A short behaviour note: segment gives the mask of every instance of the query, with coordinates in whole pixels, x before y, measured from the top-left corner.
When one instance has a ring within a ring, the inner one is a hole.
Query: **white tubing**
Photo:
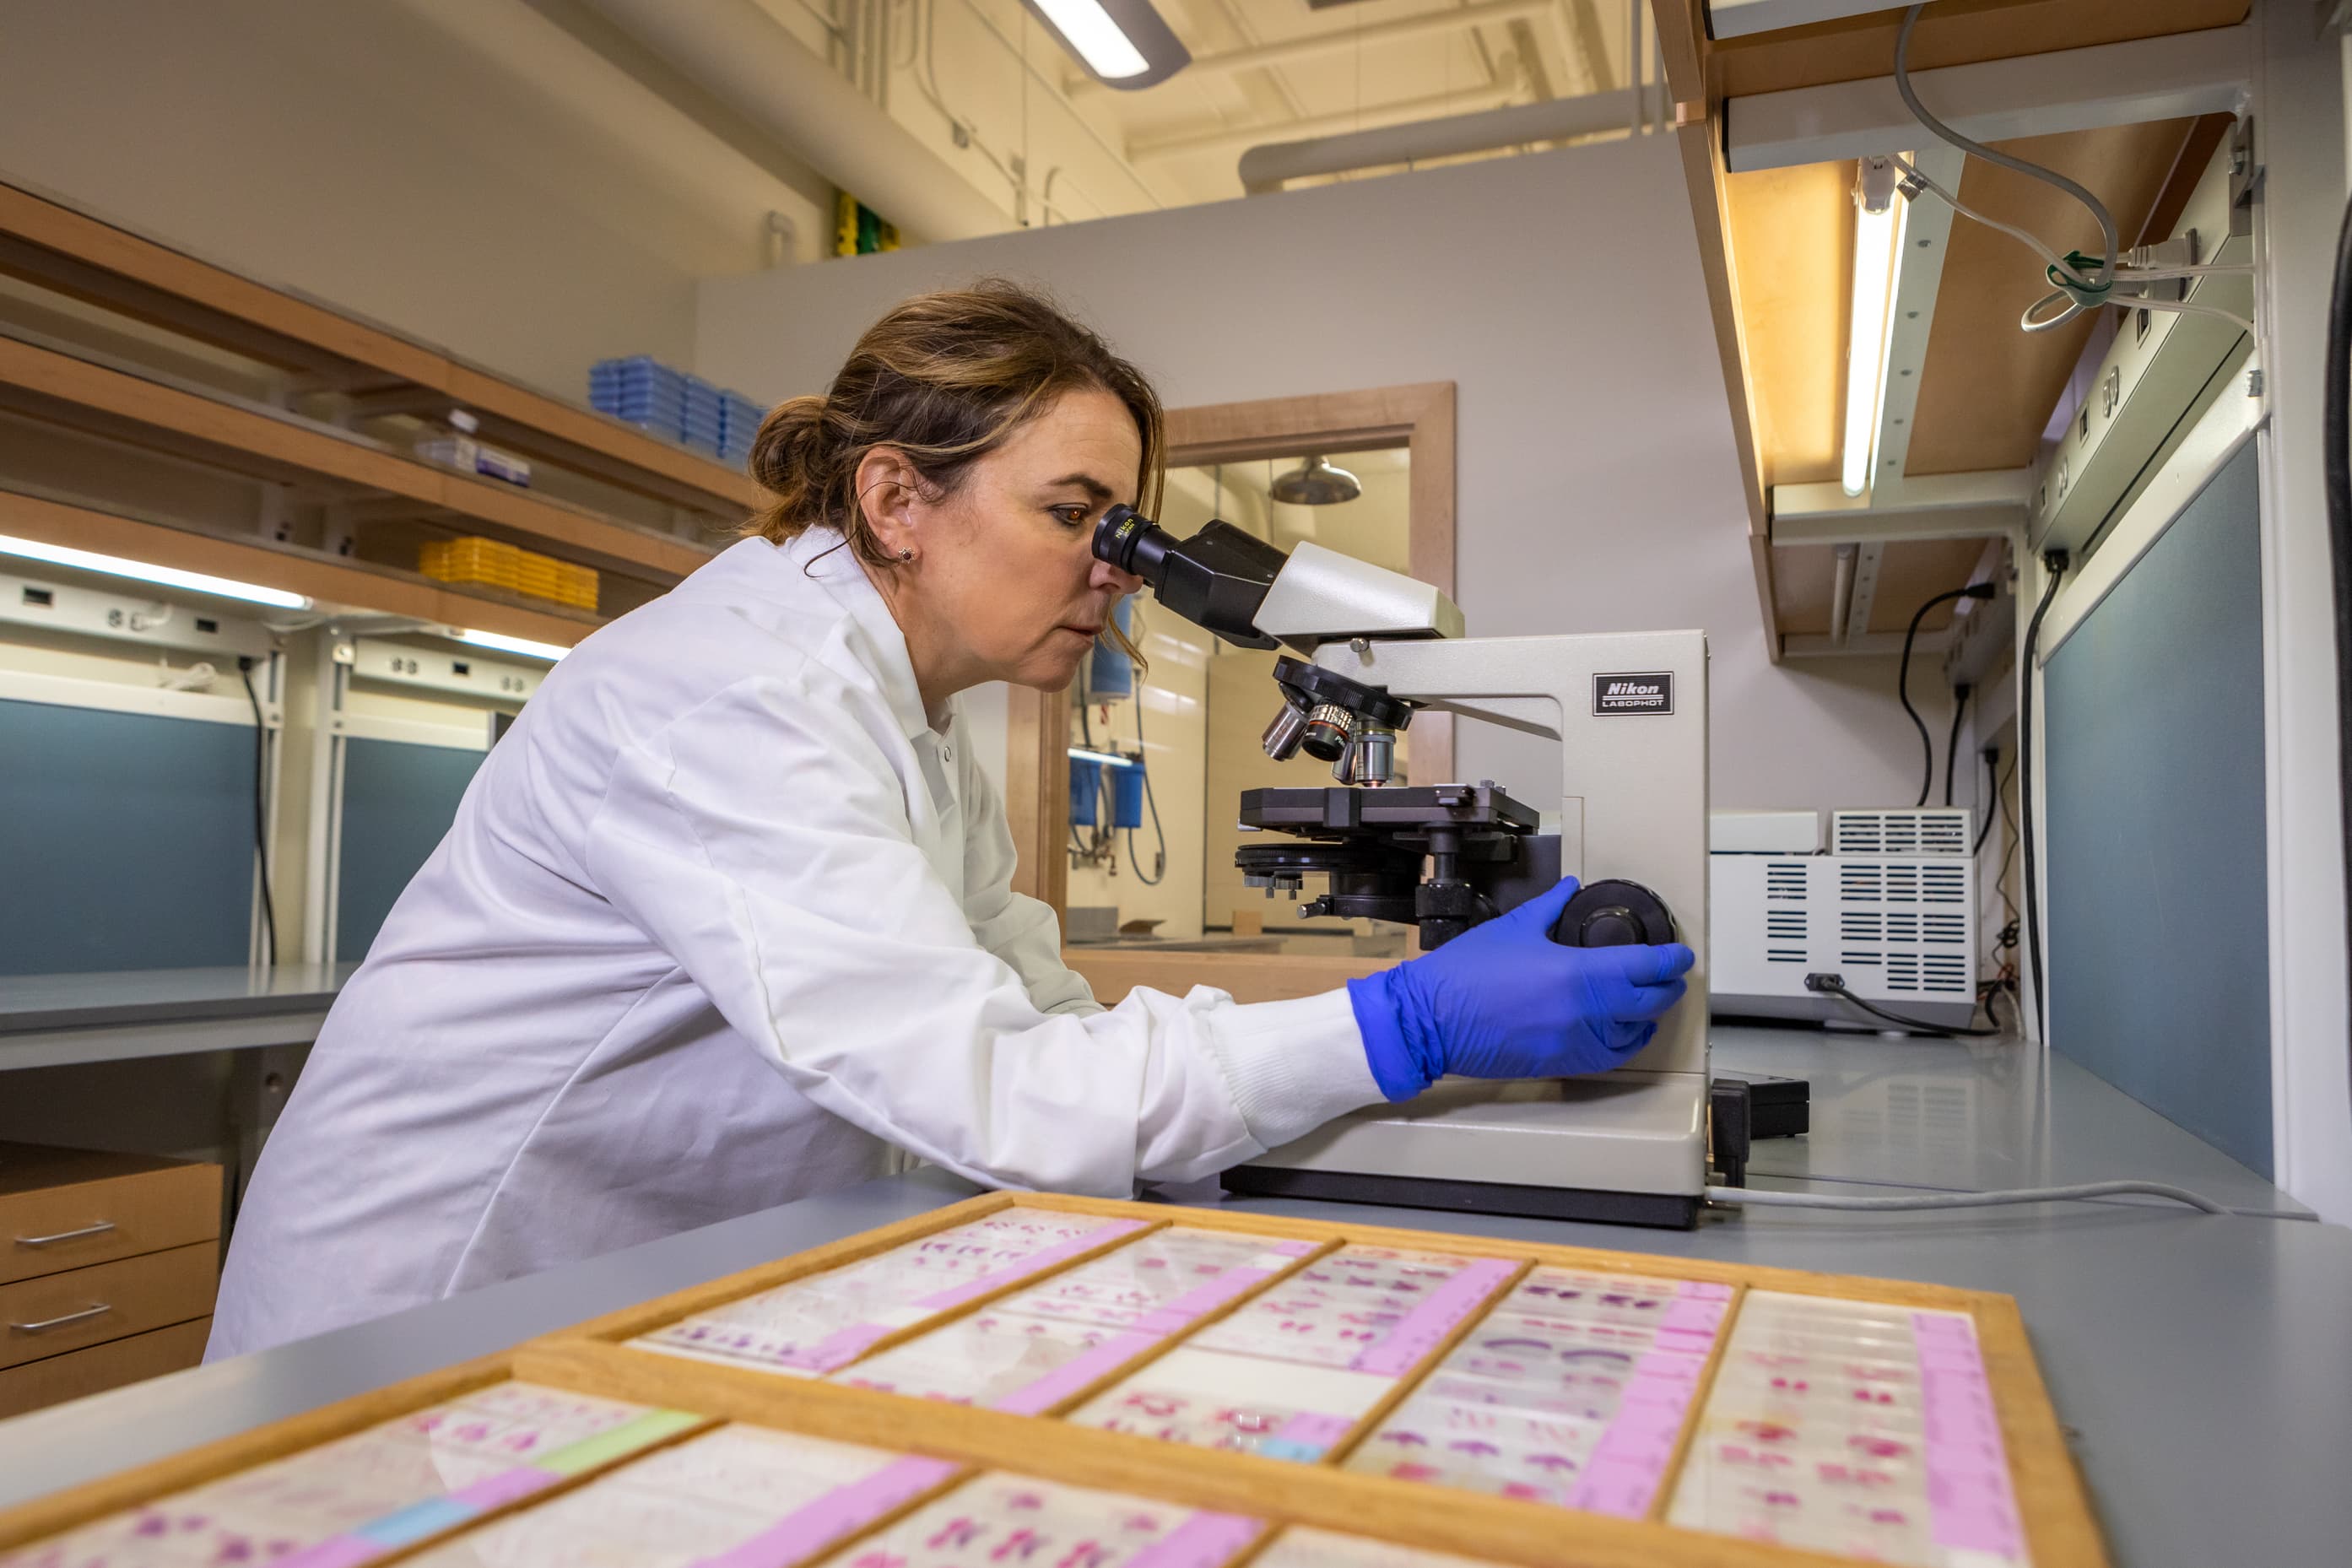
[[[1707,1202],[1732,1206],[1812,1207],[1868,1212],[1895,1212],[1963,1208],[2091,1198],[2124,1194],[2147,1194],[2170,1199],[2212,1215],[2238,1213],[2194,1192],[2167,1184],[2150,1181],[2119,1180],[2063,1186],[1978,1193],[1937,1193],[1884,1196],[1851,1196],[1802,1192],[1709,1186],[1705,1192]],[[2276,1217],[2292,1217],[2280,1211]]]
[[[589,4],[647,48],[807,161],[813,167],[899,228],[923,239],[951,240],[1008,231],[1014,222],[959,175],[946,162],[805,47],[751,0],[589,0]]]

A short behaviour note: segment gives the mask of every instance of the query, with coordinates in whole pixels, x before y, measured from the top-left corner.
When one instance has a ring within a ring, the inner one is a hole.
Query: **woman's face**
[[[1135,504],[1142,444],[1134,418],[1109,392],[1089,387],[1066,393],[970,468],[954,493],[928,502],[901,489],[874,521],[887,549],[913,548],[916,560],[882,574],[928,700],[992,679],[1052,691],[1066,688],[1121,596],[1140,587],[1139,580],[1092,557],[1094,526],[1113,504]]]

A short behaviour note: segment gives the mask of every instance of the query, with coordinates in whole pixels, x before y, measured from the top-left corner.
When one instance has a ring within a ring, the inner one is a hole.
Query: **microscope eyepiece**
[[[1181,540],[1123,503],[1109,509],[1097,525],[1090,543],[1094,557],[1143,580],[1159,602],[1188,620],[1238,646],[1267,649],[1278,646],[1253,625],[1257,609],[1287,559],[1285,552],[1221,521],[1211,521],[1192,537]]]
[[[1162,579],[1167,553],[1178,542],[1165,530],[1128,505],[1120,504],[1109,509],[1097,525],[1091,547],[1096,558],[1143,579],[1148,585],[1158,588]]]

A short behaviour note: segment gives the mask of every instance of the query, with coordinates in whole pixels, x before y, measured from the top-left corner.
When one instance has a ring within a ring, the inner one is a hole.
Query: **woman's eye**
[[[1068,526],[1076,527],[1085,523],[1089,509],[1084,505],[1073,503],[1053,509],[1055,514]]]

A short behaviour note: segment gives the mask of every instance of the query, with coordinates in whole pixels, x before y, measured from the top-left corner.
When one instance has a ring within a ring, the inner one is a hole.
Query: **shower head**
[[[1327,505],[1354,500],[1361,495],[1361,485],[1354,474],[1336,467],[1320,456],[1308,456],[1301,467],[1273,480],[1268,491],[1274,500],[1287,504],[1307,505]]]

